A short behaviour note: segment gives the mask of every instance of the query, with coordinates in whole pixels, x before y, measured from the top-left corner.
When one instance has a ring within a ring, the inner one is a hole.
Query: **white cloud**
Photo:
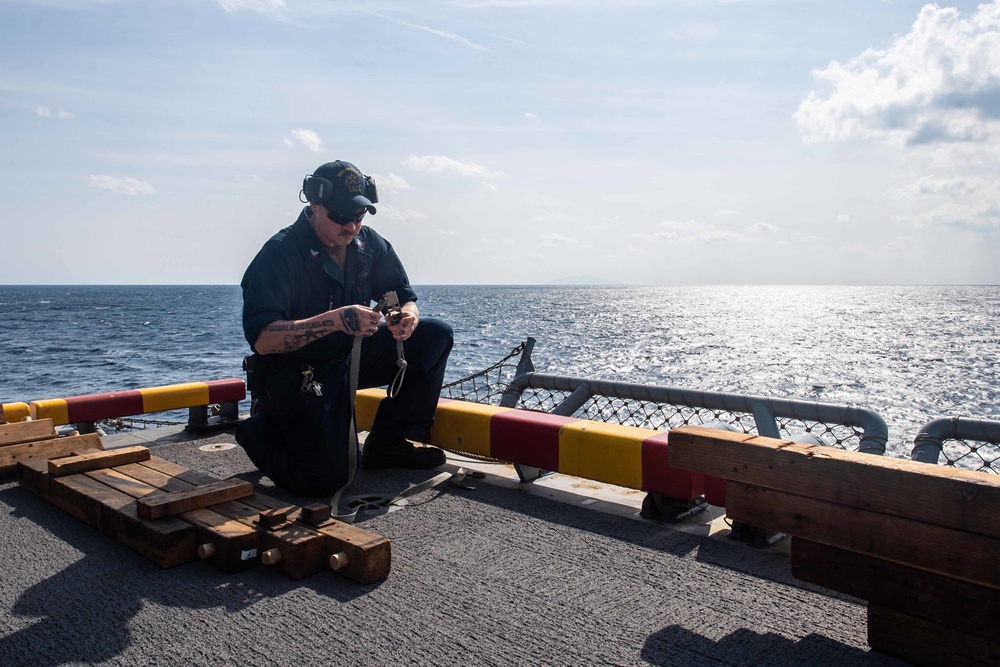
[[[579,245],[579,241],[577,239],[569,237],[553,232],[548,232],[540,235],[542,245]]]
[[[890,197],[909,209],[909,214],[896,214],[895,219],[920,227],[939,226],[968,231],[988,231],[1000,228],[1000,182],[988,177],[950,176],[933,175],[919,178],[889,192]]]
[[[298,128],[291,131],[295,141],[286,138],[284,142],[286,146],[292,147],[297,143],[302,146],[313,152],[318,152],[323,151],[322,140],[317,133],[311,130]]]
[[[136,196],[150,195],[155,194],[155,189],[151,184],[129,177],[117,177],[102,175],[91,175],[89,178],[89,186],[95,188],[108,190],[115,193]]]
[[[55,111],[43,106],[40,106],[35,109],[35,113],[39,116],[45,118],[51,118],[59,120],[65,120],[73,118],[74,115],[64,110]]]
[[[218,4],[227,12],[233,12],[243,10],[258,12],[268,14],[275,14],[280,12],[286,8],[286,4],[284,0],[218,0]]]
[[[780,231],[779,227],[772,224],[761,221],[758,221],[749,227],[748,230],[755,233],[775,233]]]
[[[409,157],[405,162],[407,166],[418,171],[431,172],[452,172],[464,177],[492,179],[503,175],[502,172],[493,171],[482,165],[469,161],[456,159],[445,156],[414,156]]]
[[[439,30],[428,26],[415,24],[393,18],[389,16],[368,10],[369,14],[385,20],[430,34],[475,50],[487,53],[492,53],[491,50],[460,35]]]
[[[924,196],[940,196],[963,197],[976,193],[989,184],[984,178],[924,176],[912,182],[891,191],[890,195],[896,199],[907,199]]]
[[[836,218],[836,222],[841,224],[849,222],[851,219],[850,215],[844,213],[840,213]]]
[[[833,60],[824,68],[813,72],[814,76],[832,84],[833,92],[825,98],[813,90],[793,115],[807,141],[842,140],[852,138],[875,138],[897,146],[963,142],[986,142],[1000,137],[1000,0],[979,5],[967,18],[954,8],[942,8],[932,4],[923,7],[909,33],[898,37],[885,49],[869,49],[844,64]]]
[[[414,190],[413,186],[402,177],[391,172],[387,175],[371,174],[380,193],[398,194],[401,190]]]
[[[369,220],[369,224],[377,224],[381,221],[386,219],[403,221],[406,222],[426,219],[428,215],[411,209],[400,209],[381,203],[377,205],[377,220],[373,221]]]
[[[659,223],[660,231],[647,234],[633,233],[628,237],[651,241],[662,239],[673,239],[698,242],[722,240],[745,240],[744,236],[734,231],[718,228],[710,224],[694,220],[682,221],[669,220]]]
[[[736,211],[729,209],[720,209],[716,211],[717,215],[724,215],[726,216],[731,215],[735,215]]]

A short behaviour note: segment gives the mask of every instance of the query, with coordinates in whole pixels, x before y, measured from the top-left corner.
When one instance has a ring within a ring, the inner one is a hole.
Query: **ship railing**
[[[639,427],[654,430],[668,430],[685,425],[708,425],[746,433],[826,445],[878,455],[885,454],[889,430],[881,416],[871,409],[857,406],[617,382],[536,373],[531,358],[535,340],[528,338],[504,358],[489,368],[445,385],[442,397]]]
[[[881,456],[885,453],[888,440],[888,428],[883,418],[873,410],[855,405],[845,405],[599,380],[535,373],[530,357],[535,340],[530,339],[492,368],[490,374],[479,374],[447,385],[444,397],[593,421],[612,423],[664,432],[686,425],[699,425],[803,443],[829,446]],[[643,503],[643,515],[657,518],[688,516],[689,508],[678,505],[677,501],[690,502],[694,498],[673,498],[650,492]],[[756,527],[733,522],[733,537],[757,543],[774,541],[782,535]],[[704,480],[704,502],[725,508],[725,485],[723,480],[706,476]],[[513,461],[521,481],[532,481],[546,475],[548,471]],[[512,358],[519,352],[521,356],[515,369]],[[504,382],[506,386],[498,389],[494,384]]]
[[[914,439],[914,446],[911,452],[911,460],[948,466],[968,470],[1000,474],[1000,421],[963,417],[942,417],[931,421],[921,427]]]

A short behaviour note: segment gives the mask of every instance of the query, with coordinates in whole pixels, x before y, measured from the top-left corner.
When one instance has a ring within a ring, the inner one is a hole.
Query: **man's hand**
[[[409,339],[419,322],[419,311],[415,303],[411,301],[404,304],[401,308],[402,316],[398,324],[387,323],[389,331],[392,333],[394,338],[401,341]]]
[[[359,305],[351,305],[338,308],[333,311],[340,323],[340,330],[351,335],[371,336],[376,332],[382,317],[380,313],[367,307]]]

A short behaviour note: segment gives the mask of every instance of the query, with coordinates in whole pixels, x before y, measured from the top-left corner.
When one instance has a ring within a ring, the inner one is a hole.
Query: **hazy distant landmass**
[[[619,281],[615,281],[588,276],[572,276],[555,280],[547,284],[556,285],[593,286],[598,285],[624,285],[625,283]]]

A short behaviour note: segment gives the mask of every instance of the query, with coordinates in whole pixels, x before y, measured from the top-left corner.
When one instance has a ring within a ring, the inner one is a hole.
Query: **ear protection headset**
[[[307,175],[304,179],[300,197],[304,196],[306,202],[316,204],[323,204],[323,200],[333,191],[333,184],[330,180],[312,175]],[[374,204],[378,203],[378,197],[376,185],[372,177],[367,175],[363,175],[365,185],[363,196],[370,200]]]

